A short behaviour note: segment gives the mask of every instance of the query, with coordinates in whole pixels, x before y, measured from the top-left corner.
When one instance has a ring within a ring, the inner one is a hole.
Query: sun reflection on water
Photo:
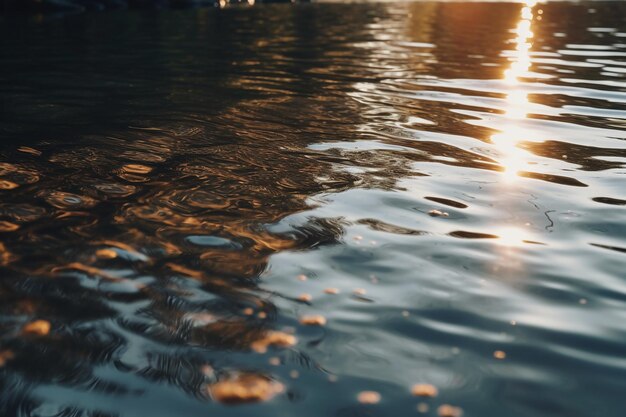
[[[502,169],[501,178],[506,182],[512,181],[519,178],[519,174],[527,169],[528,163],[528,152],[518,146],[522,141],[531,139],[534,133],[522,124],[531,110],[532,105],[529,100],[528,93],[521,79],[528,77],[531,66],[531,61],[533,9],[537,3],[535,0],[528,0],[523,3],[513,40],[515,47],[512,53],[510,66],[504,71],[503,80],[507,87],[504,114],[501,127],[499,132],[491,136],[491,141],[497,149],[499,156],[498,161]],[[528,229],[511,226],[505,226],[497,229],[498,244],[504,251],[505,258],[507,263],[511,262],[510,252],[528,243],[535,243]]]
[[[521,246],[529,242],[532,242],[532,235],[529,231],[519,227],[503,227],[498,230],[498,243],[503,246],[514,247]]]
[[[527,165],[525,151],[517,147],[518,143],[523,139],[528,137],[529,132],[520,126],[519,122],[525,119],[528,113],[530,106],[527,92],[523,88],[520,79],[528,74],[531,66],[530,53],[532,45],[531,41],[533,36],[532,30],[533,8],[536,4],[536,0],[527,0],[521,10],[520,19],[516,28],[515,48],[511,64],[504,72],[503,80],[509,87],[509,91],[506,97],[505,120],[500,132],[491,136],[491,141],[497,148],[500,155],[499,162],[502,167],[503,179],[510,180],[516,178],[518,174]]]

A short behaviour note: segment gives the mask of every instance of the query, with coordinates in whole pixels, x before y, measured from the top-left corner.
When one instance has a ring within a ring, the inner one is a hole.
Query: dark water
[[[0,366],[0,415],[5,416],[298,416],[434,416],[442,403],[462,407],[465,416],[495,417],[540,416],[620,417],[626,415],[626,72],[626,2],[524,4],[427,2],[403,4],[329,4],[150,12],[120,11],[52,19],[5,17],[0,21]],[[266,386],[285,386],[272,400],[246,405],[221,405],[209,389],[244,372],[254,375]],[[431,400],[412,396],[410,387],[417,383],[434,384],[440,394]],[[304,326],[297,320],[308,313],[326,316],[326,326]],[[360,391],[380,392],[380,404],[359,404]],[[280,331],[278,344],[296,345],[264,347],[272,331]],[[303,292],[313,297],[311,302],[297,300]],[[335,295],[323,293],[330,286],[341,291]]]

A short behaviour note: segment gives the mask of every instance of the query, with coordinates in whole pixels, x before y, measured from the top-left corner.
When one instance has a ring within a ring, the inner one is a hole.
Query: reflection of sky
[[[515,178],[519,172],[523,170],[527,164],[525,160],[526,152],[517,147],[518,142],[528,137],[528,133],[520,124],[527,116],[529,105],[528,96],[519,79],[526,76],[531,66],[530,56],[531,42],[533,35],[531,29],[533,17],[533,8],[536,3],[536,0],[526,0],[521,10],[520,17],[515,33],[515,49],[511,64],[504,72],[504,81],[509,89],[506,99],[506,106],[504,123],[500,132],[491,136],[491,141],[497,148],[500,154],[499,162],[503,169],[503,177],[508,180]]]

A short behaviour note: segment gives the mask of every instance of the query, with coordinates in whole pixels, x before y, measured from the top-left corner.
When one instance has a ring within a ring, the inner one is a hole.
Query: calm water
[[[457,406],[469,417],[623,417],[626,387],[626,3],[529,3],[428,3],[283,5],[153,12],[120,11],[41,19],[5,17],[0,22],[0,416],[142,417],[197,416],[434,416],[442,403]],[[262,387],[285,387],[270,400],[246,405],[223,405],[214,387],[243,375],[255,375]],[[417,398],[410,391],[415,383],[431,383],[440,390],[437,398]],[[298,320],[311,313],[325,316],[326,326],[303,326]],[[361,404],[356,397],[364,390],[381,394],[379,404]]]

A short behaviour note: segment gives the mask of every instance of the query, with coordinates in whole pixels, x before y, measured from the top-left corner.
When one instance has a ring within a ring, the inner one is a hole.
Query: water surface
[[[539,3],[425,3],[276,5],[153,12],[121,11],[52,18],[4,17],[0,22],[0,414],[8,416],[434,416],[442,403],[463,408],[465,416],[623,417],[626,386],[626,141],[626,2]],[[208,388],[244,371],[281,383],[285,389],[270,400],[248,405],[224,405],[212,398]],[[411,387],[418,382],[436,385],[440,394],[431,400],[411,396]],[[294,346],[264,346],[273,330],[298,338]],[[356,396],[364,390],[381,393],[379,404],[360,404]],[[323,314],[326,326],[303,326],[300,316]],[[50,323],[50,329],[27,330],[38,319]]]

